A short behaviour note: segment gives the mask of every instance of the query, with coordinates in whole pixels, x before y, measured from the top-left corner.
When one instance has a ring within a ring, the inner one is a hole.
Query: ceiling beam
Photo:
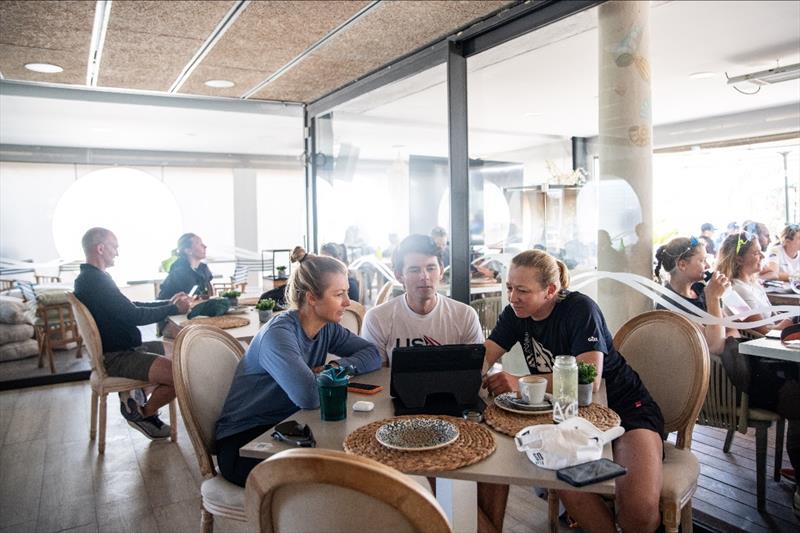
[[[340,25],[329,32],[318,41],[291,60],[254,87],[243,94],[240,98],[248,99],[282,76],[297,64],[323,45],[332,38],[344,30],[357,20],[369,12],[374,8],[380,4],[380,0],[375,0],[361,9]]]
[[[170,88],[168,92],[172,94],[177,93],[190,76],[195,69],[203,60],[219,41],[226,31],[231,27],[233,23],[249,4],[251,0],[237,0],[231,8],[222,19],[215,29],[211,33],[184,68]]]
[[[99,74],[99,70],[112,4],[112,0],[97,0],[96,4],[94,20],[87,67],[86,85],[90,87],[96,87]]]

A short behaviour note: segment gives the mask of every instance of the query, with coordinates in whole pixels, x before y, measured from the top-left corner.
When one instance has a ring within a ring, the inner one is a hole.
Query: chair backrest
[[[341,325],[345,327],[356,335],[360,335],[365,312],[365,308],[359,302],[351,301],[350,306],[345,309],[345,312],[342,318]]]
[[[243,264],[237,263],[233,275],[231,276],[231,280],[234,285],[242,284],[247,282],[248,275],[249,271],[249,267]]]
[[[706,395],[709,372],[709,354],[706,341],[701,332],[686,317],[670,311],[658,310],[644,313],[631,319],[623,325],[614,337],[614,345],[638,374],[663,413],[667,432],[678,431],[676,447],[690,449],[692,429]]]
[[[73,314],[78,326],[79,333],[90,356],[92,370],[96,372],[102,380],[107,377],[104,363],[101,337],[95,321],[89,310],[74,294],[70,292],[67,297],[72,308]]]
[[[250,524],[261,532],[306,531],[378,531],[448,533],[452,531],[444,513],[432,495],[401,472],[370,459],[333,450],[297,448],[280,452],[255,467],[248,478],[245,493],[245,506]]]
[[[712,354],[710,358],[710,369],[709,384],[705,400],[698,417],[697,422],[702,425],[730,429],[737,429],[737,391],[733,384],[728,377],[720,357]]]
[[[478,315],[480,323],[484,332],[484,336],[487,337],[496,324],[501,310],[501,296],[489,296],[482,298],[478,298],[470,302],[470,306],[474,308]]]
[[[201,325],[194,325],[183,328],[176,338],[172,366],[176,394],[187,432],[191,439],[203,476],[208,477],[216,474],[211,456],[215,451],[215,427],[238,365],[245,351],[240,343],[223,330],[211,326]]]
[[[394,285],[394,282],[390,280],[385,283],[379,291],[376,296],[375,305],[380,305],[386,302],[391,299]]]

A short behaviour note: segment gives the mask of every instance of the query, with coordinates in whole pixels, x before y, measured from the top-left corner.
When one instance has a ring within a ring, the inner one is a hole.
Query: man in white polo
[[[443,276],[441,250],[430,236],[412,234],[405,238],[393,252],[392,260],[396,278],[404,285],[405,293],[369,310],[365,316],[362,333],[365,339],[377,345],[385,366],[391,366],[393,348],[411,346],[457,344],[483,344],[484,336],[476,311],[469,306],[438,293],[438,289]],[[478,483],[478,529],[480,533],[501,531],[508,493],[508,486],[484,483]]]

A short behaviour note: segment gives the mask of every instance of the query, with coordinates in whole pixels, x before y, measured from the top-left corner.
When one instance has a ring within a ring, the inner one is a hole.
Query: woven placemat
[[[522,429],[527,426],[543,424],[553,424],[552,413],[548,413],[536,415],[521,415],[504,410],[491,403],[484,412],[484,418],[487,424],[496,430],[510,436],[514,436]],[[579,416],[588,420],[602,431],[620,425],[620,418],[615,412],[607,407],[594,403],[586,407],[579,407]]]
[[[221,329],[228,329],[246,326],[251,322],[248,318],[238,316],[222,315],[223,316],[211,317],[197,317],[188,321],[189,324],[198,324],[215,326]]]
[[[376,431],[383,425],[394,420],[420,418],[413,416],[403,416],[386,419],[368,424],[352,432],[345,440],[343,445],[345,452],[370,458],[403,472],[433,473],[439,471],[453,470],[476,463],[486,458],[495,451],[496,445],[492,432],[482,425],[455,417],[426,415],[423,418],[437,418],[446,420],[456,425],[459,431],[459,436],[456,441],[449,445],[438,449],[421,451],[401,451],[388,448],[379,443],[375,436]]]

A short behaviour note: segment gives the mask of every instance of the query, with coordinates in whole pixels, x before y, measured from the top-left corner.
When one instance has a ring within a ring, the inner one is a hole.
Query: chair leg
[[[727,432],[725,441],[723,447],[723,452],[725,453],[729,453],[732,442],[735,432],[735,428],[730,428]]]
[[[107,404],[107,393],[105,393],[100,396],[99,407],[99,425],[98,454],[104,454],[105,448],[106,426]]]
[[[552,489],[548,489],[548,509],[549,531],[552,533],[558,533],[559,529],[559,498],[557,492]]]
[[[98,402],[99,402],[98,394],[94,390],[92,391],[91,400],[90,436],[90,440],[94,440],[96,438],[97,426]]]
[[[663,528],[666,533],[678,533],[678,529],[682,519],[682,515],[679,500],[663,502],[663,499],[661,503],[662,511],[662,522]]]
[[[767,432],[769,425],[759,425],[756,429],[756,448],[757,504],[757,508],[760,512],[765,510],[766,471]]]
[[[774,462],[774,474],[773,478],[775,482],[779,482],[781,477],[782,458],[784,443],[785,420],[782,416],[777,422],[776,429],[775,455]]]
[[[201,527],[203,533],[213,533],[214,527],[214,519],[213,515],[204,508],[201,507]]]
[[[51,343],[47,341],[45,342],[46,346],[46,351],[49,363],[51,374],[55,374],[56,372],[54,362],[54,356],[52,348]]]
[[[177,418],[176,399],[173,399],[169,404],[170,430],[170,440],[173,442],[177,442],[177,429],[178,423]]]
[[[82,353],[83,341],[81,337],[79,337],[77,342],[76,355],[76,359],[78,359],[82,358]]]
[[[681,511],[681,533],[692,533],[693,529],[692,514],[692,503],[691,498],[685,505]]]

